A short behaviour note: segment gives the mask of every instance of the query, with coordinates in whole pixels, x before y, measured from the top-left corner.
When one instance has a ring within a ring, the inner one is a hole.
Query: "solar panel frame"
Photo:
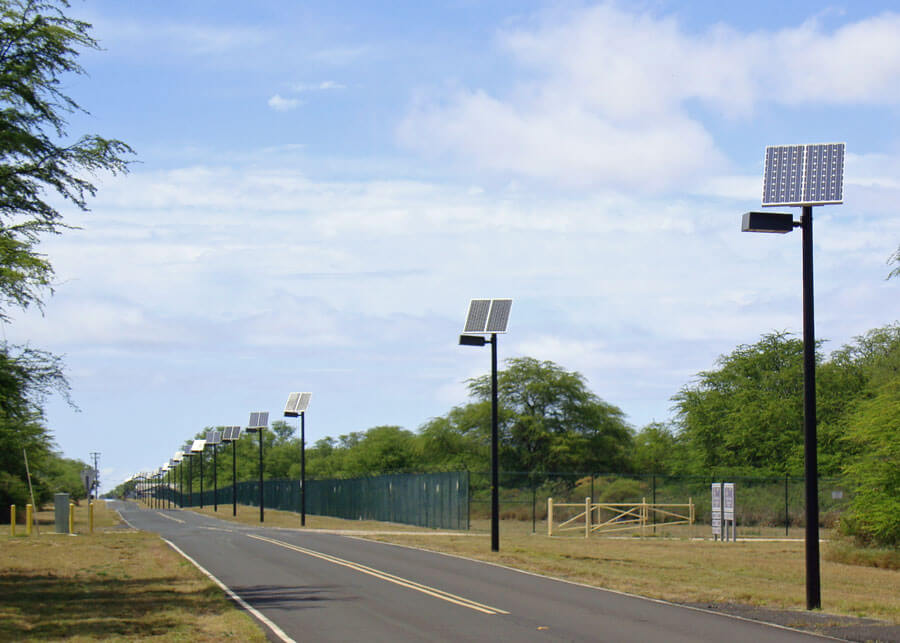
[[[491,299],[471,299],[464,329],[464,333],[484,333],[490,309]]]
[[[507,332],[510,311],[513,299],[471,299],[463,334],[502,334]]]
[[[197,439],[192,442],[191,451],[193,453],[202,453],[205,447],[206,443],[206,439]]]
[[[508,325],[509,317],[512,303],[512,299],[492,299],[490,312],[485,329],[488,333],[506,333]]]
[[[228,427],[224,427],[223,442],[232,442],[237,440],[240,438],[240,434],[243,428],[239,426],[230,426]]]
[[[222,432],[214,429],[207,432],[206,441],[206,445],[216,445],[222,442]]]
[[[294,392],[289,394],[289,397],[284,412],[284,417],[297,417],[301,414],[306,412],[311,398],[311,393],[307,392]]]
[[[255,432],[267,428],[268,424],[268,412],[252,412],[250,415],[250,419],[246,428],[247,432]]]
[[[845,151],[845,143],[822,143],[818,144],[766,146],[762,202],[762,207],[791,206],[810,206],[842,203],[843,171]]]

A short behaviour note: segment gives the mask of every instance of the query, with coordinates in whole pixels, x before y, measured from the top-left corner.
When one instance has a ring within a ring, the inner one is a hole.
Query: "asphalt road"
[[[300,530],[248,527],[187,511],[142,509],[132,502],[113,505],[133,528],[158,533],[195,561],[282,632],[267,627],[272,640],[323,641],[521,641],[709,642],[721,643],[808,642],[827,639],[802,632],[546,578],[475,561],[339,535]]]

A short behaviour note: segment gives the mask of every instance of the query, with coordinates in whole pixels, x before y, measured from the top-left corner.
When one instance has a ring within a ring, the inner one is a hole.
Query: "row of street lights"
[[[184,460],[188,459],[188,506],[193,506],[193,457],[200,456],[200,508],[203,509],[203,454],[207,446],[213,446],[214,494],[214,511],[218,511],[217,446],[223,442],[232,442],[232,483],[233,515],[236,516],[237,496],[237,460],[236,443],[243,429],[239,426],[229,426],[209,431],[205,439],[195,439],[187,451],[177,451],[169,461],[153,472],[140,473],[133,477],[137,481],[136,488],[140,497],[149,498],[156,508],[161,508],[165,501],[170,508],[172,503],[171,493],[162,494],[163,478],[166,478],[166,486],[169,491],[174,487],[172,477],[175,467],[179,468],[178,488],[180,492],[180,506],[184,508]],[[285,417],[300,417],[301,437],[301,525],[305,526],[306,516],[305,433],[305,415],[312,393],[290,393],[284,413]],[[260,522],[264,522],[264,492],[263,431],[268,425],[268,412],[252,412],[246,429],[246,433],[259,433],[259,496]]]

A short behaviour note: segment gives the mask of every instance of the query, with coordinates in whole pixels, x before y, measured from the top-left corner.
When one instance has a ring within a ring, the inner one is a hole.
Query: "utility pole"
[[[97,493],[99,489],[99,458],[101,454],[100,452],[91,452],[90,455],[93,462],[94,475],[93,488],[92,490],[93,494],[93,499],[97,499],[98,495]],[[91,494],[89,492],[89,502],[91,498]]]

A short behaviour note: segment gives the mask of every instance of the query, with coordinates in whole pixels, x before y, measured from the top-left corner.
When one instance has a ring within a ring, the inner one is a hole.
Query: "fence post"
[[[16,534],[16,505],[12,504],[10,507],[10,534],[13,538]]]
[[[89,516],[89,530],[92,535],[94,531],[94,502],[89,502],[88,510]]]
[[[33,513],[33,506],[30,504],[26,504],[26,535],[31,537],[32,533]]]
[[[585,497],[585,539],[589,538],[590,533],[591,521],[591,497]]]
[[[548,496],[548,534],[547,532],[548,537],[552,536],[553,522],[553,498]]]
[[[536,487],[533,483],[532,490],[532,533],[534,534],[536,531]]]
[[[647,517],[647,508],[646,497],[643,497],[641,507],[640,522],[641,538],[643,539],[645,536],[645,528]]]
[[[784,488],[785,494],[785,537],[788,537],[789,525],[789,517],[788,490],[789,480],[787,472],[785,475],[785,484]]]
[[[692,497],[689,497],[689,539],[693,540],[693,533],[694,518],[695,514],[694,505],[692,501]]]

